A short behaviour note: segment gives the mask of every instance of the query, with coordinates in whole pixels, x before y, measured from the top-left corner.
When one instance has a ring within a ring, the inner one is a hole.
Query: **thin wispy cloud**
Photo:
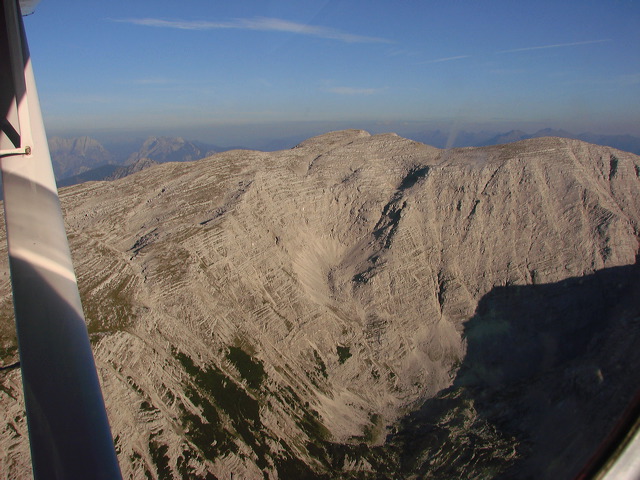
[[[380,92],[383,89],[375,88],[357,88],[340,86],[338,87],[332,87],[325,90],[329,92],[342,95],[372,95]]]
[[[110,19],[113,21],[144,26],[185,30],[207,30],[230,29],[290,33],[334,40],[350,43],[395,43],[389,39],[353,34],[327,27],[298,23],[276,18],[255,17],[257,18],[241,18],[225,22],[174,20],[167,20],[155,18],[138,18]]]
[[[459,60],[472,57],[469,55],[458,55],[460,56],[456,56],[441,58],[424,62],[425,64],[439,63],[452,61]]]
[[[576,42],[538,46],[534,46],[505,50],[495,52],[500,54],[509,53],[523,52],[546,49],[560,48],[576,46],[603,43],[613,41],[610,39],[601,39],[597,40],[592,40]]]

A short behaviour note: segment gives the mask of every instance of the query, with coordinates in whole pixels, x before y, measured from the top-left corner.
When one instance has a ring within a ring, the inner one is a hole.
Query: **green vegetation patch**
[[[295,457],[288,454],[283,454],[274,459],[278,473],[278,478],[289,479],[325,480],[329,480],[329,475],[316,473],[312,468],[303,461]]]
[[[242,378],[247,381],[250,388],[259,389],[266,375],[261,361],[255,359],[239,347],[231,346],[226,357],[233,363],[238,370]]]
[[[18,361],[18,349],[17,345],[13,345],[9,344],[8,346],[0,346],[0,366],[6,366],[13,362]]]
[[[149,440],[149,449],[152,460],[156,467],[159,479],[164,480],[171,480],[173,477],[171,469],[169,464],[168,447],[167,445],[159,443],[154,439]]]
[[[313,351],[314,355],[317,365],[317,367],[322,376],[326,379],[328,378],[328,375],[325,363],[323,361],[318,352],[314,349]]]
[[[344,364],[348,358],[350,358],[352,355],[348,346],[338,345],[337,347],[337,351],[339,362],[340,364]]]
[[[192,402],[202,409],[202,414],[208,423],[203,423],[199,416],[189,412],[183,406],[183,421],[187,427],[187,436],[201,450],[205,457],[212,460],[221,454],[238,453],[238,448],[234,441],[236,436],[224,428],[222,414],[228,416],[235,431],[257,456],[256,465],[265,470],[269,465],[266,459],[269,451],[265,441],[265,434],[259,415],[260,406],[258,401],[250,396],[241,386],[214,366],[210,365],[202,369],[195,365],[189,356],[174,350],[174,355],[181,363],[195,383],[186,387],[185,392]]]
[[[186,436],[202,453],[206,459],[213,460],[219,456],[238,451],[238,447],[233,441],[233,436],[225,429],[215,404],[205,392],[201,395],[195,385],[186,385],[185,393],[192,403],[201,409],[204,420],[198,415],[191,412],[180,403],[178,405],[182,412],[182,423],[185,428]],[[196,383],[201,384],[206,381],[201,371],[186,354],[174,351],[174,354],[192,377],[196,377]]]
[[[370,424],[364,427],[364,441],[369,444],[376,442],[379,437],[384,434],[384,425],[382,417],[378,414],[370,414],[369,418]]]
[[[266,394],[264,382],[265,373],[260,362],[246,352],[246,347],[230,347],[226,358],[233,363],[251,391],[247,391],[241,384],[213,365],[199,366],[187,355],[173,348],[172,353],[191,378],[185,386],[185,394],[202,413],[196,414],[190,411],[182,403],[178,403],[187,438],[195,450],[189,450],[186,445],[176,462],[176,469],[183,478],[196,478],[192,467],[194,458],[214,460],[231,453],[243,456],[238,446],[241,442],[252,450],[251,458],[267,477],[270,470],[275,469],[279,478],[297,478],[327,480],[334,478],[390,478],[389,465],[394,465],[394,458],[381,447],[370,446],[363,442],[374,440],[384,428],[380,416],[371,416],[371,426],[360,443],[355,445],[330,443],[331,434],[321,421],[320,414],[307,402],[303,402],[295,390],[288,385],[269,393],[270,397],[288,407],[298,427],[308,439],[295,446],[289,445],[281,438],[274,438],[260,420],[260,399],[254,398],[253,393]],[[364,460],[373,466],[375,474],[365,471],[343,472],[344,465]],[[300,451],[304,448],[315,461],[307,463]],[[345,360],[350,357],[349,347],[342,347],[340,351]],[[319,371],[326,371],[326,367],[315,353]],[[282,447],[276,451],[270,448],[270,443],[277,443]],[[159,462],[161,452],[156,452]]]
[[[97,296],[92,288],[81,288],[80,293],[84,313],[88,326],[88,330],[90,334],[105,332],[114,332],[122,330],[133,323],[135,316],[131,292],[135,278],[129,274],[121,278],[113,285],[105,286]]]
[[[228,377],[221,371],[211,364],[203,370],[196,366],[189,356],[180,352],[176,352],[175,354],[192,378],[197,386],[204,392],[212,397],[218,407],[224,411],[232,420],[240,422],[250,421],[257,426],[261,424],[259,416],[259,402],[250,396],[232,379]]]
[[[329,431],[319,419],[319,414],[314,410],[304,410],[302,417],[296,421],[298,425],[310,438],[315,440],[326,441],[331,435]]]
[[[614,155],[610,155],[610,169],[609,180],[610,180],[616,176],[618,170],[619,162],[618,158]]]

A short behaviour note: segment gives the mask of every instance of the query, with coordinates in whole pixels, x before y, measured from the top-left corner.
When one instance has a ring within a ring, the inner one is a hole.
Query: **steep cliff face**
[[[113,182],[84,184],[60,191],[82,298],[124,477],[280,478],[431,475],[446,478],[446,463],[456,456],[457,473],[499,474],[529,459],[570,458],[574,469],[597,439],[565,453],[560,446],[548,454],[536,449],[545,430],[518,429],[517,418],[540,391],[519,389],[503,402],[505,418],[489,410],[479,391],[498,393],[525,380],[544,388],[557,380],[542,378],[554,372],[586,382],[600,403],[589,408],[590,394],[570,397],[594,416],[607,389],[614,388],[623,403],[634,381],[621,373],[602,375],[615,367],[608,352],[633,351],[634,342],[620,332],[636,330],[639,314],[632,301],[623,312],[616,298],[631,298],[640,230],[640,157],[574,140],[542,138],[491,147],[441,150],[389,134],[372,136],[362,131],[342,131],[310,139],[290,150],[277,152],[229,151],[192,163],[161,164]],[[0,475],[14,477],[30,471],[18,370],[1,371],[0,411],[5,419],[0,436]],[[615,271],[607,276],[605,309],[583,321],[568,308],[584,313],[580,280]],[[5,365],[15,360],[6,254],[1,254],[2,329]],[[553,404],[524,419],[534,425],[549,420]],[[543,303],[564,287],[575,303]],[[579,363],[585,354],[591,362],[585,374]],[[589,346],[598,339],[602,348],[593,354]],[[555,328],[569,317],[565,329]],[[579,430],[579,418],[569,426]]]

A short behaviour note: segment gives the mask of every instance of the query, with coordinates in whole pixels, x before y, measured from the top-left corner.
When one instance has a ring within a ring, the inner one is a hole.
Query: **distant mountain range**
[[[153,160],[158,163],[190,161],[197,160],[221,151],[223,149],[211,145],[207,145],[203,143],[187,141],[180,137],[149,137],[142,145],[138,151],[131,154],[125,163],[127,165],[132,165],[145,158]]]
[[[505,133],[487,132],[489,131],[471,132],[461,131],[456,133],[452,133],[440,130],[417,132],[413,134],[405,134],[408,138],[440,148],[489,146],[510,143],[522,140],[544,137],[555,137],[575,139],[604,146],[608,146],[640,155],[640,137],[629,135],[611,135],[588,133],[575,134],[562,130],[547,128],[530,134],[520,130],[512,130]]]
[[[57,179],[67,178],[74,175],[78,175],[96,168],[115,163],[113,155],[106,150],[97,140],[87,137],[72,138],[68,139],[59,137],[52,137],[48,139],[54,172]]]
[[[72,185],[93,180],[112,180],[146,167],[158,163],[192,161],[207,157],[224,149],[216,146],[194,141],[188,141],[180,137],[150,137],[143,141],[133,143],[114,145],[111,152],[98,141],[89,137],[83,137],[67,139],[58,137],[50,137],[49,145],[54,171],[59,187]]]
[[[122,166],[111,164],[101,166],[74,176],[65,178],[57,181],[57,186],[60,188],[90,181],[113,180],[119,179],[151,166],[161,163],[146,157],[142,157],[131,165]]]
[[[232,148],[225,148],[196,141],[189,141],[179,137],[152,137],[134,142],[112,144],[106,147],[96,140],[89,137],[70,138],[50,137],[49,144],[54,171],[59,187],[69,186],[88,181],[113,180],[158,163],[191,161],[204,158]],[[547,128],[530,134],[520,130],[513,130],[503,133],[485,131],[475,132],[460,131],[455,133],[439,130],[404,134],[407,138],[439,148],[491,146],[542,137],[556,137],[576,139],[633,153],[640,154],[640,137],[629,135],[607,135],[590,133],[574,134],[566,131]],[[292,147],[297,143],[290,139],[274,139],[273,144],[283,149]]]

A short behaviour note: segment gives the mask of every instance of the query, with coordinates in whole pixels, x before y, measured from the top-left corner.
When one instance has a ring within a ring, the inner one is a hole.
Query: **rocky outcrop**
[[[370,136],[367,132],[350,130],[314,137],[289,150],[269,153],[241,150],[225,152],[197,162],[161,164],[115,181],[79,185],[60,191],[88,326],[121,464],[125,478],[212,478],[347,478],[476,476],[484,478],[506,474],[516,466],[540,479],[572,475],[597,441],[596,435],[568,448],[543,442],[562,402],[565,385],[576,385],[569,402],[592,417],[605,410],[597,432],[605,432],[616,416],[605,403],[606,391],[617,391],[620,405],[636,385],[631,366],[615,370],[623,352],[631,352],[640,315],[631,293],[637,287],[636,260],[640,230],[640,157],[570,139],[541,138],[492,147],[440,150],[390,134]],[[0,411],[5,419],[0,435],[1,476],[20,477],[30,469],[19,377],[16,370],[1,371]],[[5,365],[15,361],[6,255],[1,255],[1,323]],[[533,468],[560,458],[568,467],[550,473]],[[565,424],[579,436],[585,427],[576,417]],[[591,304],[598,291],[607,302]],[[555,392],[540,404],[541,391]],[[637,367],[637,354],[626,359]]]

